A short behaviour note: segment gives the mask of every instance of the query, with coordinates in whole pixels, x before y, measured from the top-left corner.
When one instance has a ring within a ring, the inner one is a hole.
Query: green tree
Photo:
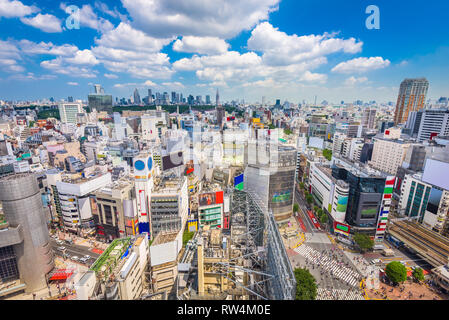
[[[315,205],[313,208],[313,211],[316,212],[318,211],[319,207]]]
[[[286,128],[285,130],[284,128],[284,134],[289,135],[290,135],[294,132],[291,130]]]
[[[323,155],[329,162],[332,158],[332,150],[326,149],[324,149],[323,151]]]
[[[298,268],[294,270],[296,282],[296,300],[315,300],[317,295],[317,287],[316,280],[310,272],[306,268]]]
[[[296,202],[293,206],[293,212],[298,212],[299,210],[299,206]]]
[[[270,130],[277,128],[272,124],[271,124],[267,127],[270,129],[272,129]]]
[[[323,213],[320,217],[320,220],[321,224],[325,225],[326,224],[327,224],[329,220],[327,215]]]
[[[403,282],[407,280],[407,270],[405,266],[398,261],[392,261],[387,265],[385,270],[386,274],[391,281],[396,284]]]
[[[364,252],[373,248],[374,244],[374,242],[368,235],[364,234],[356,233],[353,238],[355,242],[358,246],[362,252]]]
[[[423,281],[424,281],[424,276],[423,269],[421,268],[415,268],[412,273],[413,278],[418,282]]]
[[[303,182],[301,182],[300,181],[299,186],[301,190],[305,190],[305,186]]]
[[[306,199],[307,202],[310,206],[313,202],[313,196],[309,194],[307,194]]]

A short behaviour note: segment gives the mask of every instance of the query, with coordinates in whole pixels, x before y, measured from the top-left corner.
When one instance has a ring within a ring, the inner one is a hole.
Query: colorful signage
[[[244,174],[242,174],[237,176],[234,179],[234,183],[235,189],[242,191],[244,187]]]
[[[349,236],[350,232],[350,226],[345,224],[334,221],[334,231],[335,233],[339,233],[345,235],[345,236]]]
[[[222,204],[223,202],[223,191],[218,191],[220,192],[215,192],[200,194],[199,197],[199,205],[202,206],[206,206],[218,204]]]
[[[393,176],[388,176],[386,179],[382,201],[382,206],[380,211],[378,220],[376,233],[374,239],[375,243],[382,243],[384,239],[388,218],[393,190],[396,178]]]

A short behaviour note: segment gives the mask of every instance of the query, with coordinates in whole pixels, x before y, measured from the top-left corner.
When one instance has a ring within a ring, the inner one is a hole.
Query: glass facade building
[[[88,95],[88,105],[91,112],[94,108],[98,111],[97,112],[103,111],[107,111],[108,113],[112,113],[112,95],[93,94],[89,94],[91,95]]]

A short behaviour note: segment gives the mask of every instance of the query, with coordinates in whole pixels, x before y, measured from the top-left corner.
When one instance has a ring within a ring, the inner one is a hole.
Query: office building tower
[[[395,113],[394,120],[395,125],[406,123],[409,113],[413,111],[418,111],[424,109],[425,100],[429,86],[428,80],[424,78],[418,78],[416,79],[406,79],[401,83],[399,91]]]
[[[67,100],[69,102],[74,102],[74,100],[72,96],[69,96]]]
[[[398,169],[402,164],[405,158],[407,152],[411,144],[400,140],[393,140],[381,138],[373,138],[374,145],[373,149],[372,158],[370,162],[369,160],[369,165],[377,169],[391,174],[396,175]]]
[[[421,119],[419,124],[419,128],[417,136],[417,141],[421,142],[429,140],[433,137],[438,136],[449,136],[449,109],[441,109],[439,110],[425,110],[421,112],[422,114]]]
[[[255,143],[248,143],[248,147],[245,153],[245,162],[248,164],[244,172],[245,190],[254,191],[260,198],[267,209],[271,210],[277,223],[284,223],[291,217],[293,206],[293,196],[295,180],[297,153],[296,148],[288,146],[268,146]]]
[[[219,106],[220,105],[219,96],[219,92],[217,88],[216,97],[216,106]]]
[[[372,109],[366,108],[368,109],[364,109],[362,116],[362,124],[363,128],[368,129],[374,129],[375,125],[375,121],[377,109]]]
[[[134,91],[133,96],[134,100],[134,104],[141,104],[141,100],[137,87]]]
[[[176,92],[171,92],[171,103],[174,104],[177,102],[176,99]]]
[[[206,104],[209,105],[211,104],[211,100],[210,95],[206,95]]]
[[[77,122],[77,114],[82,112],[83,114],[84,110],[81,103],[61,103],[58,105],[60,117],[61,122],[66,123],[71,123],[76,124]]]
[[[20,279],[24,285],[25,292],[33,292],[47,288],[46,276],[54,267],[53,253],[49,241],[47,222],[43,208],[41,193],[36,176],[32,174],[16,174],[3,177],[0,181],[0,199],[3,209],[4,221],[0,221],[0,279],[5,282]]]
[[[148,89],[148,104],[152,104],[153,102],[152,90],[150,89]]]
[[[93,111],[94,109],[98,112],[105,111],[109,113],[112,113],[112,95],[106,95],[104,94],[104,90],[101,86],[97,84],[98,85],[94,85],[95,93],[93,94],[89,94],[88,97],[88,104],[90,111]]]

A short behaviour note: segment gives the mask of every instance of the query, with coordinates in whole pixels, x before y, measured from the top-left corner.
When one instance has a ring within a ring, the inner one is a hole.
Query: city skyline
[[[127,0],[76,4],[79,9],[79,29],[70,29],[68,3],[57,4],[42,2],[1,0],[0,19],[1,32],[0,69],[0,100],[33,100],[53,97],[57,100],[69,96],[85,100],[94,83],[101,83],[107,93],[117,97],[131,97],[134,88],[164,92],[176,91],[196,95],[213,95],[218,87],[222,101],[241,99],[250,102],[260,102],[263,95],[267,101],[286,100],[295,103],[304,100],[311,102],[318,96],[318,102],[325,100],[335,102],[360,100],[395,101],[403,78],[426,77],[430,82],[428,96],[432,100],[447,95],[447,81],[442,76],[449,67],[446,58],[449,48],[449,42],[445,36],[442,16],[449,4],[431,1],[423,8],[412,2],[406,7],[384,1],[376,3],[380,11],[380,29],[367,29],[365,23],[370,14],[365,13],[368,1],[348,1],[343,4],[302,2],[271,0],[245,2],[223,1],[204,6],[195,1],[186,2],[178,8],[171,8],[170,1],[155,1],[152,8],[145,2],[138,4]],[[426,23],[405,25],[407,21],[423,19]],[[179,19],[170,19],[172,13],[178,13]],[[395,15],[400,9],[401,17]]]

